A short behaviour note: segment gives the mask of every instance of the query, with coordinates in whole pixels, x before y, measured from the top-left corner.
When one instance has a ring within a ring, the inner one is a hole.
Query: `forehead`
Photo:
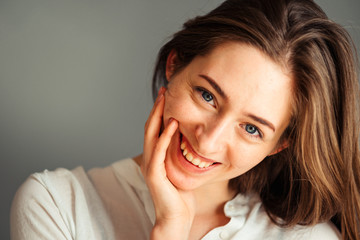
[[[277,75],[286,75],[287,78],[291,79],[290,73],[285,66],[275,62],[267,55],[253,46],[239,42],[226,42],[219,45],[203,56],[199,56],[194,59],[199,65],[197,67],[202,66],[205,70],[215,74],[220,71],[222,75],[227,72],[234,74],[234,78],[240,74],[239,77],[246,75],[256,78],[260,78],[262,74],[266,73],[266,79],[270,80]]]

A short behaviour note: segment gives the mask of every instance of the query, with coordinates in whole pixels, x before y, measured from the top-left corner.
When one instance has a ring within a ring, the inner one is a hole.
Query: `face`
[[[261,52],[254,48],[244,44],[231,42],[218,46],[205,56],[198,56],[186,67],[173,75],[172,63],[176,62],[176,56],[173,52],[168,59],[166,74],[169,82],[165,97],[164,121],[165,126],[170,117],[176,119],[179,124],[178,130],[174,135],[168,149],[165,161],[167,176],[178,189],[189,190],[205,186],[210,186],[214,187],[227,186],[229,180],[246,172],[262,161],[265,157],[281,150],[284,146],[278,144],[281,136],[289,122],[291,113],[292,83],[291,78],[282,67],[278,65]]]

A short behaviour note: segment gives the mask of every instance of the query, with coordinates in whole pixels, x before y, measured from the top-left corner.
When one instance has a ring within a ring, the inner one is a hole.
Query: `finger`
[[[167,127],[166,127],[156,143],[155,146],[151,146],[151,144],[148,144],[145,149],[145,146],[143,151],[151,154],[147,154],[141,167],[142,173],[150,179],[158,179],[159,176],[163,177],[167,175],[166,174],[164,164],[165,159],[167,150],[171,141],[172,137],[176,131],[178,126],[178,121],[171,119]]]
[[[167,127],[166,127],[161,135],[158,140],[154,149],[153,156],[153,163],[158,166],[164,162],[166,154],[166,152],[170,144],[172,138],[178,127],[178,123],[175,119],[171,119]]]
[[[163,95],[159,97],[158,101],[159,102],[155,104],[154,110],[150,115],[147,121],[147,123],[145,129],[145,134],[144,139],[145,143],[143,144],[154,144],[155,142],[158,138],[160,131],[163,119],[162,120],[163,115],[165,100],[164,102],[164,97]]]
[[[153,106],[151,111],[150,112],[149,116],[152,115],[161,98],[162,98],[166,90],[166,88],[165,87],[161,87],[158,92],[158,94],[156,98]]]
[[[144,129],[146,130],[149,124],[150,119],[159,104],[159,103],[164,96],[163,96],[166,90],[166,88],[165,87],[161,87],[159,90],[157,97],[151,110],[148,118],[145,124],[145,125]]]
[[[149,117],[145,131],[144,136],[144,146],[146,146],[149,144],[150,147],[154,147],[153,143],[154,144],[155,144],[159,136],[159,134],[163,120],[162,118],[164,106],[164,101],[165,100],[161,99],[159,104],[156,108],[153,114],[149,116]]]

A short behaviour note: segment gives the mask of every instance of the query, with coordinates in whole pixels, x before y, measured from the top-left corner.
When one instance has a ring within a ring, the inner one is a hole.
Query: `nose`
[[[210,154],[218,152],[223,151],[228,143],[231,142],[234,133],[234,129],[229,119],[223,118],[219,118],[215,119],[212,119],[208,121],[203,122],[197,125],[195,131],[195,135],[197,142],[198,147],[198,151],[203,154]]]

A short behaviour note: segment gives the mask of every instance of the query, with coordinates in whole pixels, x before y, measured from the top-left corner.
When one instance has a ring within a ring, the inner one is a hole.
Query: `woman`
[[[153,79],[153,89],[158,95],[145,127],[144,153],[132,159],[123,160],[103,169],[93,169],[86,174],[81,167],[71,171],[62,169],[32,175],[17,192],[12,208],[12,238],[79,239],[148,239],[210,239],[340,239],[359,239],[360,192],[358,137],[359,133],[359,92],[354,54],[349,36],[341,27],[329,20],[319,7],[310,0],[228,0],[207,15],[190,20],[160,51]],[[338,223],[340,232],[335,228],[330,219]]]

